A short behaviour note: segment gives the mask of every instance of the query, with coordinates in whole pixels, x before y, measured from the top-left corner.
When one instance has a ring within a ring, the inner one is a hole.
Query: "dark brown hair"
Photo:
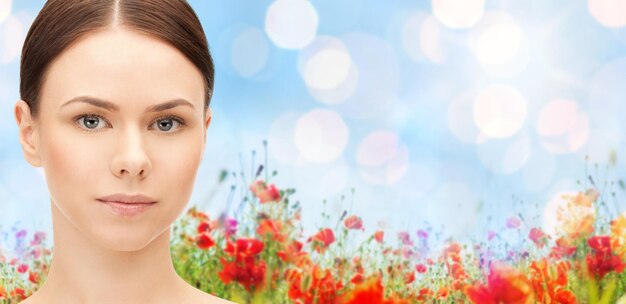
[[[213,91],[214,79],[214,65],[202,26],[196,14],[185,0],[48,0],[33,22],[27,34],[22,50],[20,70],[20,91],[21,99],[28,103],[32,116],[37,120],[39,109],[39,93],[46,76],[46,72],[53,61],[65,49],[79,38],[91,32],[119,26],[144,33],[165,41],[177,48],[197,67],[204,77],[205,87],[205,113],[209,106]]]

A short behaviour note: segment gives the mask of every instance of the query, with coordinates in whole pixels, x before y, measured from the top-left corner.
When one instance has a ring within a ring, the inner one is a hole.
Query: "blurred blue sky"
[[[273,180],[279,188],[296,187],[295,198],[301,202],[305,227],[311,230],[326,224],[321,217],[322,209],[337,217],[345,208],[363,217],[366,230],[410,231],[445,225],[443,236],[484,238],[487,230],[502,230],[508,217],[520,211],[530,226],[553,227],[557,193],[583,190],[575,181],[585,179],[585,156],[589,155],[589,171],[596,162],[603,180],[612,152],[617,161],[605,177],[610,181],[624,177],[626,86],[626,4],[605,0],[574,1],[446,0],[420,1],[205,1],[189,1],[201,18],[216,65],[215,92],[212,100],[213,120],[208,134],[206,151],[190,204],[203,204],[215,185],[221,168],[239,172],[241,159],[249,175],[252,150],[256,150],[256,164],[264,160],[262,141],[267,138],[269,169],[279,171]],[[19,97],[19,55],[25,34],[44,1],[22,1],[0,0],[0,222],[4,228],[18,224],[29,229],[51,231],[49,196],[40,168],[33,168],[22,158],[12,106]],[[217,193],[206,209],[214,215],[225,208],[231,178]],[[610,204],[613,212],[626,210],[622,189],[614,187],[620,201]]]

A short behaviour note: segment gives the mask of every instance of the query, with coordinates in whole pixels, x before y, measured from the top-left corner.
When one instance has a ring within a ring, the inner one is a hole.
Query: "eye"
[[[157,119],[155,122],[156,123],[158,128],[165,133],[174,133],[178,132],[176,131],[170,132],[172,129],[174,125],[175,125],[179,126],[173,130],[178,130],[180,127],[185,125],[184,120],[176,116],[165,116]]]
[[[100,120],[104,120],[105,119],[101,116],[96,114],[89,113],[85,113],[78,116],[74,118],[74,121],[81,126],[82,129],[89,132],[96,132],[97,128],[101,124]]]

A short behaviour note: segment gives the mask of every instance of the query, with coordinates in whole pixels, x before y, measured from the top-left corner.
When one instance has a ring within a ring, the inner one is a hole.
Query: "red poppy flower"
[[[573,293],[566,289],[568,281],[567,272],[570,268],[570,265],[568,261],[561,261],[556,266],[556,275],[555,277],[549,269],[550,266],[545,258],[540,260],[531,262],[529,278],[533,287],[535,295],[535,299],[541,303],[576,304],[576,299]]]
[[[282,225],[279,221],[267,219],[263,219],[259,224],[257,230],[257,234],[262,237],[268,235],[275,241],[283,243],[286,237],[282,232]]]
[[[606,235],[608,236],[596,236],[590,237],[587,241],[588,244],[595,252],[600,253],[610,253],[611,251],[611,245],[610,236]]]
[[[577,247],[575,246],[571,246],[570,244],[565,238],[561,237],[556,240],[556,246],[553,247],[550,254],[548,255],[552,258],[557,259],[561,259],[562,257],[566,257],[570,256],[575,252]]]
[[[314,235],[307,240],[307,242],[312,242],[313,248],[319,253],[323,253],[331,243],[332,244],[335,240],[334,234],[332,230],[328,228],[324,228]]]
[[[593,249],[594,253],[590,254],[586,257],[588,272],[599,279],[602,279],[607,273],[612,272],[621,273],[626,267],[626,265],[619,256],[613,254],[611,250],[611,241],[610,236],[595,236],[588,239],[588,245]]]
[[[338,298],[338,292],[343,286],[341,281],[336,281],[329,269],[323,269],[317,265],[313,265],[309,273],[304,273],[300,270],[292,270],[285,274],[289,284],[289,289],[288,294],[290,299],[297,303],[337,304]]]
[[[348,294],[344,296],[340,303],[345,304],[352,304],[365,303],[380,304],[384,303],[384,289],[381,281],[379,277],[373,277],[368,279],[349,292]]]
[[[363,223],[360,217],[359,217],[355,215],[350,215],[352,216],[348,216],[344,221],[344,226],[348,229],[354,230],[363,229]]]
[[[417,300],[421,302],[432,299],[434,295],[434,292],[430,289],[426,287],[422,288],[421,288],[418,293]]]
[[[494,262],[491,267],[488,279],[487,285],[466,286],[465,292],[468,297],[473,303],[488,304],[508,303],[511,304],[526,304],[532,302],[533,289],[530,283],[524,274],[507,265],[498,262]]]
[[[34,284],[38,284],[40,280],[40,276],[38,274],[31,271],[29,271],[29,281]]]
[[[281,250],[277,252],[277,256],[282,260],[285,262],[290,263],[295,263],[298,258],[303,255],[306,255],[306,253],[301,251],[303,246],[301,242],[294,240],[292,242],[285,246],[284,250]]]
[[[258,180],[250,185],[250,189],[253,194],[259,199],[261,203],[276,202],[280,201],[281,197],[279,190],[275,186],[274,184],[268,184],[264,181]]]
[[[25,290],[21,288],[17,287],[16,287],[9,293],[10,297],[16,297],[20,300],[19,301],[26,299]]]
[[[197,246],[201,249],[205,250],[213,246],[215,243],[214,241],[208,233],[203,233],[198,234],[196,241]]]
[[[228,240],[226,245],[225,252],[232,256],[254,256],[260,253],[264,248],[264,244],[260,240],[252,238],[241,238],[236,240],[234,244]]]
[[[379,230],[374,233],[374,238],[378,243],[382,244],[383,242],[384,235],[384,231]]]
[[[246,290],[251,291],[253,287],[256,288],[263,284],[266,270],[266,265],[264,261],[258,261],[253,257],[240,257],[230,261],[228,261],[223,258],[220,259],[223,266],[222,270],[218,274],[219,278],[226,284],[228,284],[232,281],[238,282],[246,288]]]
[[[211,225],[208,220],[203,220],[205,221],[201,221],[197,227],[197,233],[200,233],[207,232],[207,233],[211,231]]]
[[[406,274],[405,273],[404,280],[405,284],[409,284],[415,281],[415,272],[412,271]]]
[[[350,281],[351,283],[355,284],[359,284],[363,282],[364,280],[364,275],[361,273],[358,273],[354,274]]]

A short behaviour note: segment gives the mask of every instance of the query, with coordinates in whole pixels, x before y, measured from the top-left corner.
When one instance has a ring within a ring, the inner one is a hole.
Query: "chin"
[[[158,235],[158,233],[150,234],[143,231],[130,231],[122,229],[114,229],[110,227],[108,229],[102,230],[95,233],[90,238],[96,243],[102,247],[112,251],[129,252],[141,250],[150,244]]]

